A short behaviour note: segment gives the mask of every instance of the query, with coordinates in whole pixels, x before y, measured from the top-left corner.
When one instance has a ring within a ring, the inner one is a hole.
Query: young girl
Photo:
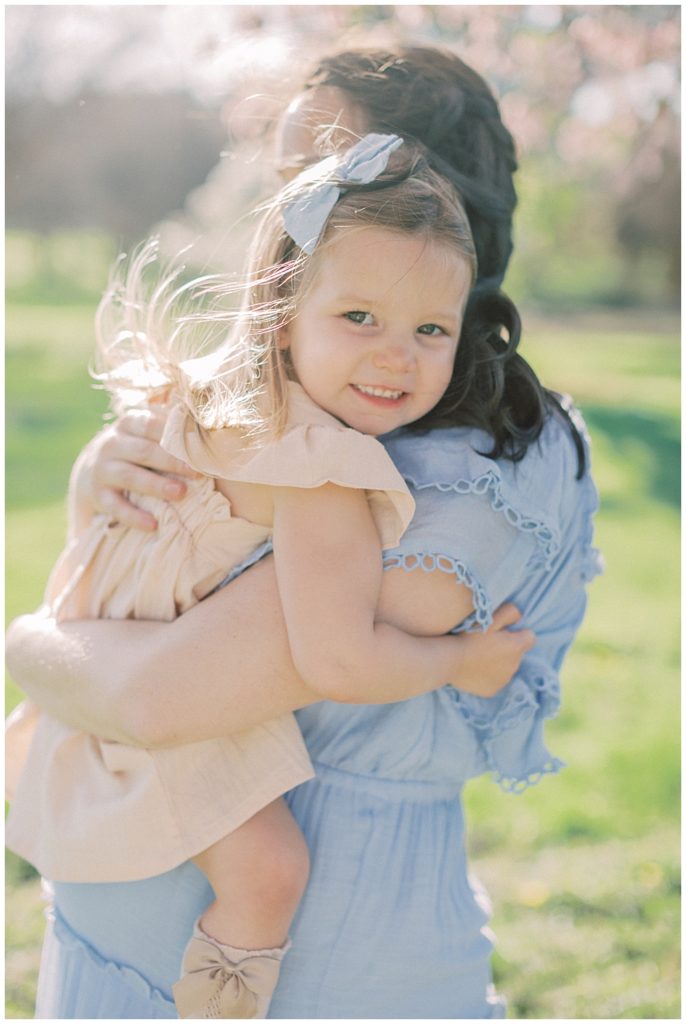
[[[376,620],[382,549],[396,546],[411,518],[415,503],[376,437],[423,418],[440,401],[451,379],[464,309],[475,275],[474,249],[466,217],[456,193],[431,167],[419,149],[394,136],[368,135],[346,154],[330,158],[299,177],[274,200],[259,226],[249,263],[247,296],[227,342],[203,357],[184,360],[175,355],[212,314],[191,313],[164,326],[170,299],[164,284],[147,303],[140,282],[152,250],[134,259],[119,303],[124,324],[105,328],[109,302],[100,310],[102,378],[121,404],[162,401],[171,407],[163,446],[204,475],[175,506],[149,505],[160,520],[160,531],[150,536],[96,520],[70,544],[54,570],[47,590],[53,613],[62,618],[174,618],[213,590],[227,571],[273,538],[280,594],[295,663],[302,676],[322,696],[380,703],[421,694],[449,682],[477,695],[490,696],[509,680],[532,638],[529,633],[420,639]],[[7,843],[53,881],[122,881],[152,876],[193,858],[212,884],[216,898],[196,925],[174,994],[181,1017],[264,1017],[288,943],[287,932],[307,879],[307,849],[280,795],[312,777],[312,767],[291,715],[237,736],[152,752],[94,739],[42,715],[11,805]]]

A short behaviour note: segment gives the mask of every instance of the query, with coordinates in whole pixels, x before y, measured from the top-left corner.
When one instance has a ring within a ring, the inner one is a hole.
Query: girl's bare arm
[[[441,635],[472,611],[471,592],[454,584],[443,597],[439,623],[437,613],[421,637],[412,623],[408,631],[378,617],[378,611],[383,575],[379,535],[364,491],[327,484],[316,488],[278,488],[274,497],[274,540],[276,573],[294,665],[313,690],[325,698],[348,703],[384,703],[410,698],[449,683],[480,696],[493,696],[515,673],[521,656],[516,641],[524,638],[504,633],[487,641],[473,636],[451,637]]]

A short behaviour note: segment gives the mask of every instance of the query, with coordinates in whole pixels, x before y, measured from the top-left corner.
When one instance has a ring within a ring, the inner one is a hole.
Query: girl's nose
[[[378,369],[385,369],[397,373],[407,372],[413,368],[415,360],[413,346],[395,341],[381,345],[374,351],[373,362]]]

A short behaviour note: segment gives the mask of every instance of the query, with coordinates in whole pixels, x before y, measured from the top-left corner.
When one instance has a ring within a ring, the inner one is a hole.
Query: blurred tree
[[[490,80],[519,148],[521,204],[513,281],[525,295],[572,293],[633,300],[646,288],[655,299],[679,298],[679,99],[680,6],[676,5],[362,5],[79,6],[13,7],[7,11],[7,75],[8,221],[46,231],[54,221],[105,226],[123,238],[144,233],[150,224],[182,204],[183,193],[203,181],[222,145],[212,115],[222,113],[230,133],[225,148],[235,159],[221,163],[169,227],[172,238],[205,236],[204,257],[227,260],[227,237],[245,209],[241,204],[269,179],[269,150],[262,140],[264,126],[294,90],[305,59],[309,65],[323,49],[411,42],[452,48]],[[636,290],[637,267],[651,267]],[[36,107],[36,96],[51,98],[53,107]],[[190,110],[205,112],[200,123]]]
[[[641,257],[646,251],[663,252],[667,259],[667,281],[670,293],[678,296],[681,285],[681,175],[678,141],[672,129],[668,112],[663,106],[658,116],[637,140],[623,174],[619,176],[617,200],[614,208],[616,235],[622,249],[627,289],[635,282],[640,272]]]
[[[7,226],[44,233],[67,228],[103,228],[125,245],[140,239],[155,223],[182,205],[190,190],[202,182],[218,160],[225,137],[219,118],[213,113],[198,111],[188,96],[177,95],[82,95],[80,99],[55,106],[39,96],[24,104],[9,104],[6,119],[6,161]]]

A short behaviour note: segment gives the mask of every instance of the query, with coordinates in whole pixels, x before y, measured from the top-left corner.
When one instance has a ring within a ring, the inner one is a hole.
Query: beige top
[[[314,774],[294,717],[288,714],[239,735],[157,751],[143,750],[82,734],[24,702],[9,719],[6,737],[6,782],[11,808],[6,827],[6,844],[54,881],[94,882],[135,880],[168,871],[229,833],[270,802]],[[198,602],[271,536],[271,527],[232,515],[231,504],[215,487],[215,479],[262,485],[314,488],[328,482],[365,490],[384,548],[395,547],[413,515],[415,502],[380,442],[348,428],[313,404],[299,385],[290,384],[289,422],[281,439],[250,447],[238,430],[203,431],[182,405],[172,408],[162,442],[164,448],[206,476],[191,484],[181,502],[144,501],[160,522],[153,534],[110,525],[104,516],[96,516],[87,530],[64,550],[48,582],[47,598],[58,618],[139,618],[171,620]]]

